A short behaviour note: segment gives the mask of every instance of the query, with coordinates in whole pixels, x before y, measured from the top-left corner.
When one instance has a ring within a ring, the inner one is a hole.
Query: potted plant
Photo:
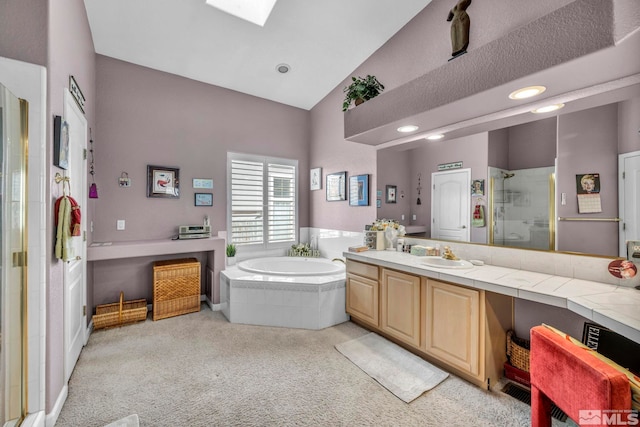
[[[344,88],[345,97],[342,110],[346,112],[353,101],[356,106],[367,100],[368,100],[380,94],[384,90],[384,86],[379,82],[375,76],[368,75],[364,78],[360,77],[352,77],[352,83]]]
[[[233,244],[227,244],[226,248],[227,264],[229,266],[234,265],[235,263],[236,250],[236,246]]]

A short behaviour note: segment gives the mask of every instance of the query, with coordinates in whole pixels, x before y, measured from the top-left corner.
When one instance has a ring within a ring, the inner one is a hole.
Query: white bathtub
[[[238,268],[244,271],[269,275],[288,276],[320,276],[344,273],[345,269],[345,265],[339,262],[321,258],[289,257],[266,257],[246,260],[239,263]]]
[[[321,329],[347,321],[349,317],[345,311],[345,291],[346,277],[344,264],[326,259],[293,257],[268,257],[244,261],[221,272],[220,283],[221,311],[230,322],[257,325],[312,329]]]

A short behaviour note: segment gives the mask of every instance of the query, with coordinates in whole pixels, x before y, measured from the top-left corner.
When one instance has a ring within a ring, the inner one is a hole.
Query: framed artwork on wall
[[[342,201],[346,200],[346,172],[336,172],[338,173],[327,174],[326,179],[326,201]]]
[[[54,165],[62,169],[67,170],[69,165],[68,163],[69,153],[69,126],[67,122],[63,120],[61,116],[54,116]]]
[[[192,181],[193,183],[193,188],[196,189],[213,189],[213,179],[195,178],[194,177]]]
[[[322,180],[322,168],[314,168],[310,170],[310,190],[318,190],[322,188],[321,186]]]
[[[350,176],[349,181],[349,202],[350,206],[369,206],[369,175],[367,174],[365,175]]]
[[[195,206],[212,206],[212,193],[195,193],[195,200],[194,202]]]
[[[161,166],[147,165],[147,182],[148,186],[147,191],[147,197],[162,198],[179,198],[179,168],[174,168]]]
[[[385,198],[386,203],[396,203],[397,199],[397,186],[393,185],[386,185],[386,200]]]

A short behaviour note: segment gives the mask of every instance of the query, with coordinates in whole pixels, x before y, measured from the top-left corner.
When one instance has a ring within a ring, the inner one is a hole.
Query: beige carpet
[[[336,349],[361,369],[404,402],[409,403],[427,391],[432,389],[446,379],[449,374],[397,345],[374,333],[370,333],[361,337],[336,345]]]
[[[213,312],[204,306],[201,312],[153,322],[149,321],[124,327],[93,332],[69,382],[69,394],[55,427],[102,427],[117,419],[137,413],[141,426],[402,426],[530,426],[530,407],[503,393],[484,391],[452,375],[447,380],[408,404],[395,397],[336,350],[333,346],[370,333],[350,322],[318,331],[230,324],[220,312]],[[563,426],[554,420],[554,426]]]

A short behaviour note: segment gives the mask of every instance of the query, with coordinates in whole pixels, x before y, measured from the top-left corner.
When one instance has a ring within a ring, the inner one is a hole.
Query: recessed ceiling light
[[[234,16],[260,26],[264,26],[277,0],[206,0],[207,4]]]
[[[545,113],[546,113],[558,110],[564,107],[566,105],[562,103],[558,104],[555,104],[535,109],[530,112],[538,114]]]
[[[418,129],[420,127],[413,125],[406,125],[398,128],[397,127],[397,131],[403,133],[407,133],[412,132]]]
[[[530,86],[523,88],[519,89],[509,94],[509,98],[516,100],[528,98],[538,95],[542,93],[547,89],[543,86]]]
[[[287,64],[284,63],[277,65],[276,70],[280,73],[284,74],[290,71],[291,67]]]
[[[427,140],[438,140],[444,138],[444,134],[435,134],[426,137]]]

